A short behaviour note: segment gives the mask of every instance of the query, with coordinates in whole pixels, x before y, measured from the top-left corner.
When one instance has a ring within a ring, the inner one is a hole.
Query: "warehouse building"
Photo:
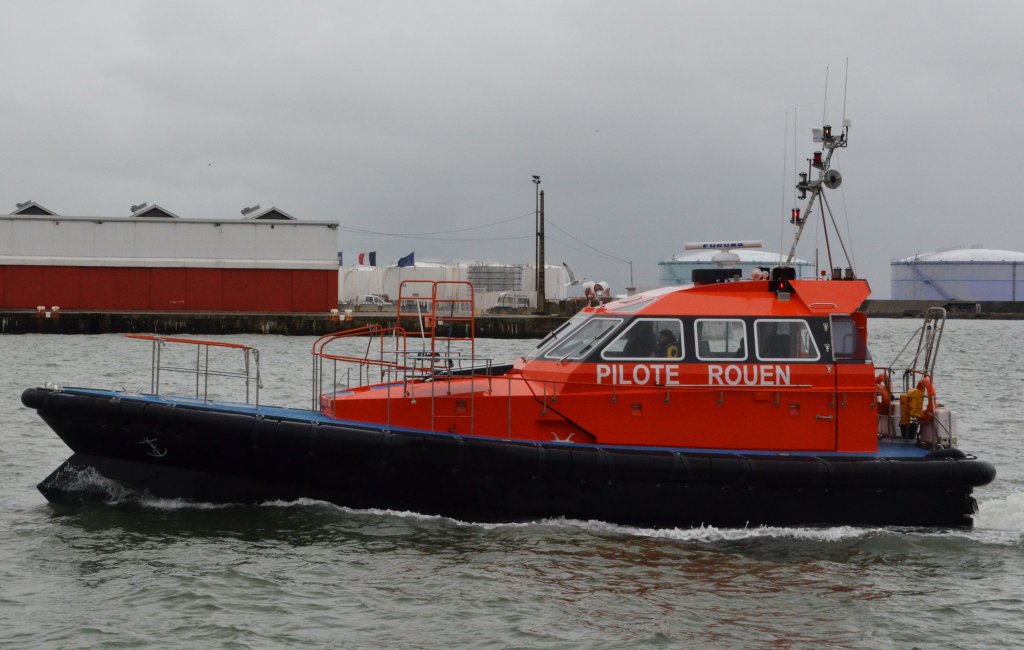
[[[337,307],[338,276],[336,222],[299,220],[277,208],[245,208],[242,218],[185,219],[158,205],[133,205],[130,216],[63,216],[33,201],[25,201],[9,215],[0,215],[0,309],[60,308],[64,310],[219,312],[323,312]]]

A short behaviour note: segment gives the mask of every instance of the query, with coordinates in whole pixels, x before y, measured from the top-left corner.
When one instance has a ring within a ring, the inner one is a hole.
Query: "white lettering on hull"
[[[790,386],[791,370],[790,365],[772,364],[740,364],[718,365],[708,365],[708,385],[715,386]],[[679,365],[640,364],[597,364],[596,373],[596,384],[628,385],[638,385],[679,386]]]
[[[679,384],[679,367],[675,365],[651,364],[638,364],[630,366],[623,364],[597,364],[596,384],[631,385],[645,385],[649,384],[670,386]]]
[[[789,365],[773,364],[731,364],[726,366],[716,365],[708,365],[708,384],[723,386],[783,386],[790,385],[791,369]]]

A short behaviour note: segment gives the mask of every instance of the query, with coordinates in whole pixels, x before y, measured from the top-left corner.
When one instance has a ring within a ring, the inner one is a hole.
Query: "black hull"
[[[76,453],[38,487],[53,502],[77,501],[89,497],[70,478],[89,468],[130,488],[156,496],[204,502],[244,503],[312,498],[354,508],[378,508],[442,515],[466,521],[509,522],[561,517],[655,527],[847,524],[970,527],[975,507],[971,488],[990,482],[996,474],[992,464],[969,457],[893,458],[715,454],[508,441],[416,432],[386,431],[324,420],[300,411],[244,409],[168,403],[140,397],[30,388],[21,396]]]

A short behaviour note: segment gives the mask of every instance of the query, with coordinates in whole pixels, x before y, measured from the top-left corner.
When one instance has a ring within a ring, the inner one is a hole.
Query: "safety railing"
[[[201,400],[205,403],[209,401],[209,385],[211,377],[239,379],[245,383],[245,402],[250,403],[250,396],[254,394],[254,403],[258,407],[261,380],[258,349],[247,345],[235,343],[140,334],[125,334],[129,338],[151,342],[151,394],[160,396],[162,373],[190,374],[195,376],[194,397]],[[242,370],[237,371],[210,368],[210,352],[211,348],[240,350],[242,354]],[[195,366],[171,365],[164,360],[164,348],[169,344],[195,347]]]
[[[934,374],[946,318],[946,309],[939,307],[931,307],[925,312],[923,323],[910,337],[891,364],[887,367],[879,367],[876,378],[879,406],[880,404],[878,438],[891,442],[902,442],[933,448],[948,448],[956,444],[951,411],[941,408],[937,400],[934,382]],[[901,357],[916,343],[915,353],[901,371],[896,371]],[[901,377],[902,390],[894,389],[897,373]]]
[[[312,345],[313,360],[311,409],[319,409],[321,395],[370,384],[410,386],[415,381],[431,380],[438,386],[457,377],[481,375],[491,376],[492,360],[477,358],[470,352],[423,345],[416,349],[417,340],[408,336],[404,328],[371,325],[355,329],[321,336]],[[335,350],[340,347],[348,349]]]

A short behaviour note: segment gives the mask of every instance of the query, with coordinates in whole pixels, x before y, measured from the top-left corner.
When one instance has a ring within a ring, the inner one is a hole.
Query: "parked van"
[[[359,308],[376,308],[381,309],[392,306],[394,304],[378,294],[365,294],[363,295],[359,295],[356,302],[356,306]]]
[[[531,306],[531,299],[529,295],[523,292],[510,291],[506,291],[499,294],[496,306],[490,310],[493,313],[515,313],[528,310]]]

